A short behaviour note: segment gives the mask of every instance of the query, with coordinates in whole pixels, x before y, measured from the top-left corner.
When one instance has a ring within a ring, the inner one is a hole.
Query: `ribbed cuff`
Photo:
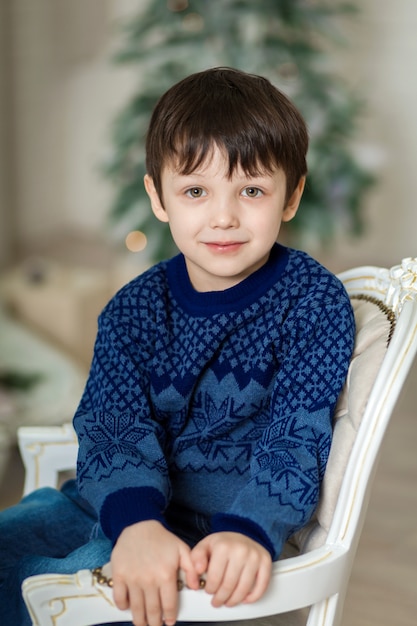
[[[275,549],[266,533],[258,524],[247,518],[229,514],[221,513],[213,515],[212,522],[212,532],[237,532],[245,535],[262,545],[270,554],[272,559],[274,559],[275,553]]]
[[[100,512],[100,524],[105,535],[115,544],[122,531],[127,527],[138,522],[148,520],[156,520],[166,525],[163,513],[166,505],[164,495],[153,487],[128,487],[115,492],[109,495],[105,500]]]

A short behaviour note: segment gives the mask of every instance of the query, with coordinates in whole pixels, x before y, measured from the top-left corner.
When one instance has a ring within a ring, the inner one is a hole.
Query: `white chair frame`
[[[350,296],[377,299],[393,311],[396,319],[395,330],[371,391],[362,420],[348,462],[328,535],[324,545],[309,552],[283,559],[273,564],[272,580],[266,594],[257,603],[229,608],[212,608],[209,594],[184,588],[180,593],[179,620],[191,622],[222,622],[276,616],[266,622],[280,625],[279,615],[309,606],[306,626],[334,626],[340,623],[345,596],[354,558],[362,529],[382,441],[392,412],[417,350],[417,259],[408,258],[392,268],[366,267],[355,268],[339,275]],[[114,605],[111,589],[89,570],[83,570],[73,575],[58,575],[52,574],[29,577],[23,584],[23,594],[35,626],[85,626],[102,622],[129,621],[130,611],[121,611]],[[59,429],[46,429],[46,439],[41,429],[23,428],[19,432],[20,447],[28,475],[25,486],[26,492],[45,484],[56,485],[57,471],[73,467],[78,447],[71,426],[66,425]],[[288,615],[285,624],[293,623]]]

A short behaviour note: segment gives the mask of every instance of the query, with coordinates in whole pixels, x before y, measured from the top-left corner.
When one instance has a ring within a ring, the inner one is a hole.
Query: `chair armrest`
[[[179,611],[178,620],[188,622],[249,620],[260,617],[279,614],[309,606],[333,596],[346,584],[349,570],[346,566],[349,553],[343,547],[326,545],[307,554],[293,557],[274,563],[271,582],[268,590],[258,602],[251,604],[242,604],[231,608],[227,607],[215,608],[211,605],[211,596],[202,590],[196,591],[185,588],[179,593]],[[111,588],[105,584],[101,584],[91,570],[81,570],[73,575],[52,574],[38,575],[27,578],[22,585],[23,596],[32,617],[45,626],[72,626],[75,622],[79,626],[86,626],[93,623],[131,621],[131,612],[119,610],[114,603]]]
[[[58,476],[61,471],[75,470],[78,450],[78,444],[76,434],[71,424],[64,424],[63,426],[53,427],[19,427],[18,432],[18,443],[22,459],[26,472],[24,488],[24,496],[37,488],[48,486],[56,487],[58,483]]]

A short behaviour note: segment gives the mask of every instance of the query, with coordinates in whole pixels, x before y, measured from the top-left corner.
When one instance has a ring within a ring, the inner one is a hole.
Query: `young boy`
[[[183,569],[189,587],[196,589],[202,574],[215,606],[257,601],[268,587],[272,561],[278,558],[286,539],[309,520],[316,506],[330,446],[333,410],[346,376],[354,339],[354,321],[348,297],[340,281],[306,254],[276,244],[281,224],[292,219],[297,212],[305,182],[308,139],[305,123],[293,104],[265,79],[228,68],[217,68],[195,74],[174,85],[160,100],[153,113],[147,139],[147,172],[144,183],[157,219],[168,223],[181,254],[154,267],[125,286],[101,313],[91,371],[74,422],[79,439],[77,487],[71,481],[60,491],[40,490],[0,517],[0,535],[9,549],[1,557],[0,607],[8,598],[5,626],[30,623],[16,593],[22,577],[39,572],[69,572],[101,565],[111,558],[115,601],[120,608],[131,607],[135,626],[173,626],[177,615],[177,571]]]

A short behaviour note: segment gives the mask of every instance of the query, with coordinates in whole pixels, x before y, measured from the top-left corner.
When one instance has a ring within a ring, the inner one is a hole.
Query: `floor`
[[[387,432],[369,506],[367,517],[355,561],[345,605],[343,626],[415,626],[417,622],[417,416],[417,365],[415,364],[409,376]]]
[[[413,368],[396,409],[386,436],[366,520],[356,558],[349,587],[342,626],[415,626],[417,622],[417,416],[416,409],[417,363]],[[10,462],[5,483],[0,486],[0,509],[16,501],[21,491],[24,473],[16,450]]]

